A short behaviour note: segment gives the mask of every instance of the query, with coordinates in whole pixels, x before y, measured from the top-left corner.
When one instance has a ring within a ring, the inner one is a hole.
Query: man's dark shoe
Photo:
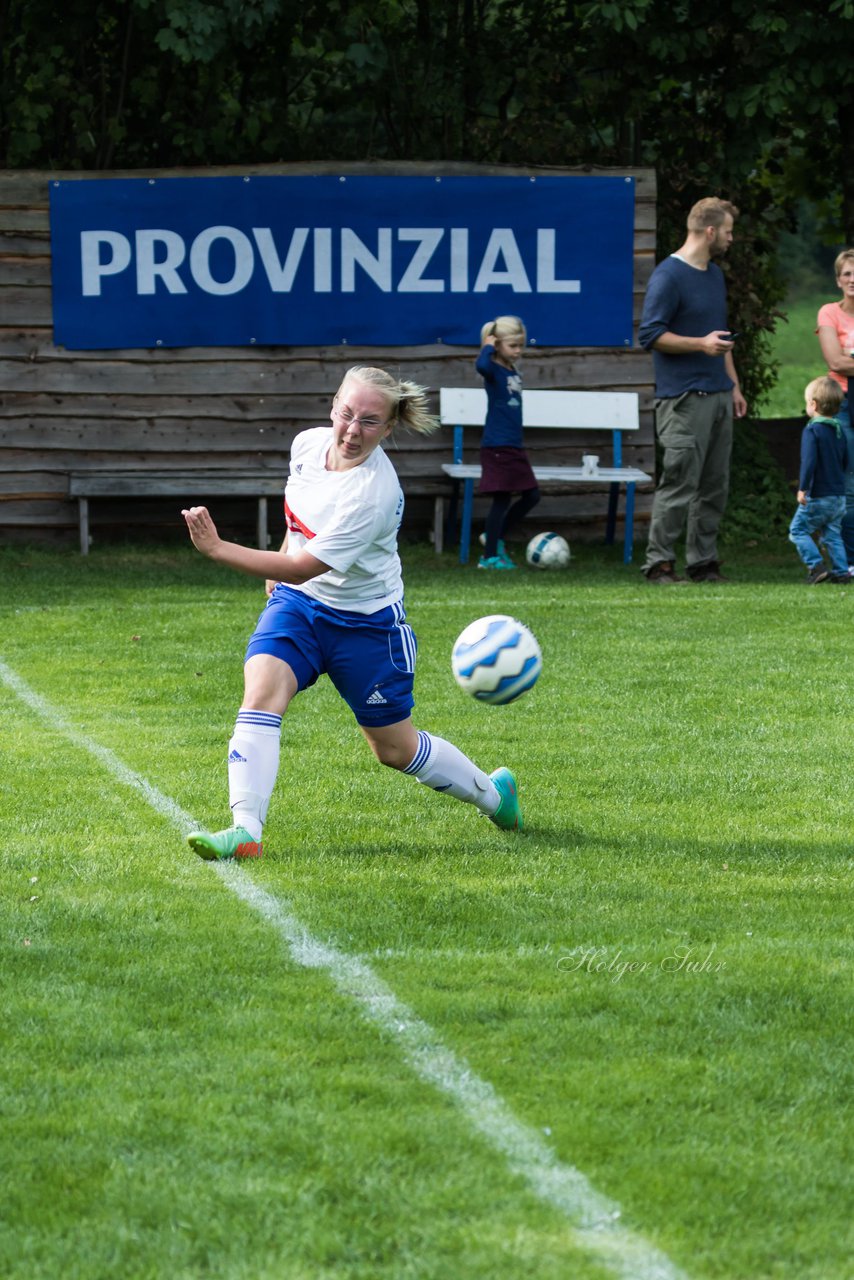
[[[687,570],[689,578],[695,583],[716,582],[725,582],[729,579],[722,574],[720,563],[714,560],[703,564],[691,566]]]
[[[842,585],[847,585],[854,582],[854,575],[847,571],[845,572],[832,572],[830,575],[830,582]]]
[[[662,585],[682,582],[683,578],[675,573],[675,565],[671,562],[663,561],[655,564],[642,572],[644,572],[648,582]]]
[[[830,577],[830,573],[826,566],[822,563],[818,563],[810,570],[807,576],[807,585],[816,585],[826,580]]]

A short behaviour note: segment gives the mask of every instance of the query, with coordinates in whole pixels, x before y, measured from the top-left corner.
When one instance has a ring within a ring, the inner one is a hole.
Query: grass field
[[[803,391],[808,382],[827,371],[823,360],[815,331],[816,319],[819,308],[826,302],[838,300],[839,295],[831,280],[829,289],[807,297],[801,296],[788,300],[783,307],[787,317],[787,321],[778,321],[773,342],[773,356],[779,363],[778,380],[768,400],[761,407],[761,417],[766,418],[802,416],[804,411]]]
[[[785,546],[738,559],[728,585],[652,588],[605,549],[579,547],[569,571],[492,577],[407,547],[408,613],[420,639],[416,723],[452,739],[489,770],[504,762],[518,772],[528,831],[503,834],[471,810],[373,763],[345,708],[324,682],[302,697],[285,720],[282,769],[259,864],[219,868],[193,858],[181,839],[186,823],[226,824],[225,749],[239,701],[241,651],[261,603],[258,585],[183,551],[100,547],[91,554],[0,550],[3,865],[3,1010],[0,1273],[11,1280],[204,1277],[252,1280],[851,1280],[852,722],[848,667],[854,624],[854,589],[804,586],[795,551]],[[540,638],[546,666],[536,689],[508,708],[486,708],[458,692],[448,669],[451,642],[470,619],[501,610],[523,617]]]

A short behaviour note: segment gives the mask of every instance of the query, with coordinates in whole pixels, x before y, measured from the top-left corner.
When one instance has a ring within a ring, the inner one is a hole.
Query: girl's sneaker
[[[507,551],[506,546],[503,540],[499,539],[497,544],[496,558],[505,562],[503,567],[510,568],[517,568],[516,564],[512,560]],[[482,547],[486,547],[486,532],[480,534],[479,538],[479,542]]]
[[[478,563],[478,569],[491,570],[514,570],[517,566],[507,558],[497,555],[493,557],[481,556]]]

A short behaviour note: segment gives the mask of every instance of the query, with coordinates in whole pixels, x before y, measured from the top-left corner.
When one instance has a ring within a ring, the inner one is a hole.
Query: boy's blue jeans
[[[849,563],[841,531],[841,526],[846,507],[845,496],[829,496],[818,498],[811,498],[805,506],[799,505],[790,525],[789,539],[795,546],[805,565],[811,569],[822,562],[822,556],[811,534],[818,533],[831,558],[831,566],[834,573],[847,573]]]

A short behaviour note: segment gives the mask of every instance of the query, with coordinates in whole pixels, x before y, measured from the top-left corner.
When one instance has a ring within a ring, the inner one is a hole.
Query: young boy
[[[843,397],[840,385],[827,375],[812,380],[805,389],[806,412],[810,420],[802,432],[798,507],[790,525],[789,537],[808,569],[807,585],[815,585],[829,578],[832,582],[847,583],[852,580],[841,532],[841,524],[845,511],[845,474],[848,464],[847,443],[837,416]],[[817,534],[830,555],[831,567],[829,571],[812,534]]]

